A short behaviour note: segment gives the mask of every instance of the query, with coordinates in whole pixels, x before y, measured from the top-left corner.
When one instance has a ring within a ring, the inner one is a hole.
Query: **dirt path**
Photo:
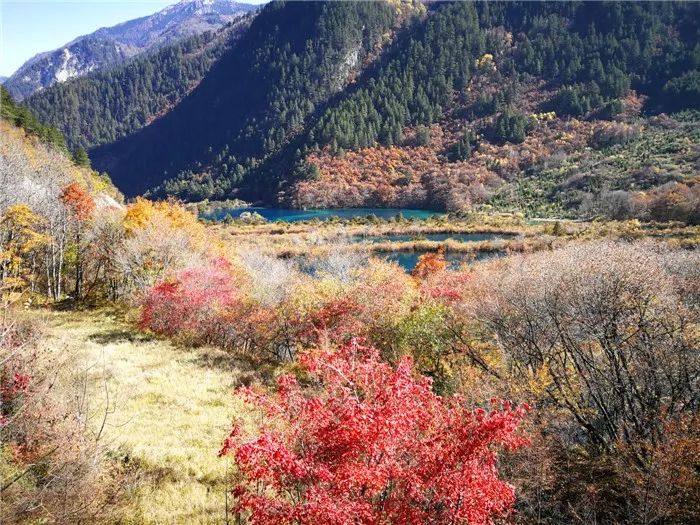
[[[100,425],[106,408],[108,415],[103,435],[111,454],[138,474],[137,480],[127,493],[128,509],[126,523],[195,524],[224,522],[227,461],[217,458],[217,452],[229,429],[233,415],[241,412],[241,407],[231,394],[232,386],[240,370],[226,354],[215,350],[179,348],[168,342],[150,338],[136,332],[118,311],[100,310],[91,312],[59,312],[43,313],[52,347],[75,355],[76,366],[88,373],[90,388],[90,409],[94,425]]]

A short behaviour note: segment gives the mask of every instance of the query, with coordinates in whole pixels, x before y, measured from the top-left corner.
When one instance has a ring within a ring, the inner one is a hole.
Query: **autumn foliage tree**
[[[419,279],[425,279],[432,275],[439,273],[447,269],[448,264],[445,258],[444,248],[440,248],[437,252],[430,252],[420,256],[416,265],[410,274]]]
[[[77,183],[73,182],[64,187],[60,194],[60,200],[69,212],[73,229],[75,242],[75,284],[74,293],[76,299],[80,299],[82,295],[83,275],[83,254],[84,248],[83,243],[85,224],[92,218],[96,205],[94,200],[90,193]]]
[[[9,207],[0,217],[0,291],[4,294],[10,291],[20,291],[28,287],[33,288],[36,280],[39,266],[40,249],[47,241],[46,237],[41,231],[41,218],[30,209],[25,203]]]
[[[203,224],[199,222],[197,216],[183,205],[173,201],[154,202],[138,197],[127,209],[124,219],[125,238],[120,250],[116,255],[116,266],[125,278],[122,287],[126,293],[141,292],[167,276],[189,266],[207,256],[209,247]]]
[[[268,395],[244,387],[238,394],[265,414],[265,423],[256,436],[246,434],[241,425],[235,424],[220,453],[234,455],[242,477],[233,490],[236,500],[234,510],[257,525],[306,524],[312,525],[418,523],[486,525],[508,514],[515,500],[513,488],[499,477],[496,449],[520,447],[525,442],[515,431],[527,407],[517,407],[493,400],[491,410],[469,409],[460,397],[441,397],[432,392],[430,379],[415,374],[410,357],[402,359],[395,368],[380,359],[378,351],[354,339],[337,350],[311,351],[299,356],[313,387],[306,392],[292,375],[279,376],[276,393]]]

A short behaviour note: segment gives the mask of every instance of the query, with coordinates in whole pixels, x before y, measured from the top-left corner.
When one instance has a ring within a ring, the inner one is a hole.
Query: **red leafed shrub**
[[[460,397],[441,397],[432,392],[430,379],[416,376],[410,358],[402,359],[395,368],[380,360],[377,349],[365,346],[355,339],[335,351],[308,352],[299,356],[316,388],[308,395],[291,375],[280,376],[275,395],[258,394],[246,387],[238,393],[265,413],[267,423],[256,437],[246,435],[236,423],[220,454],[234,454],[242,479],[233,489],[236,511],[247,516],[252,523],[265,525],[282,524],[335,525],[450,523],[489,524],[508,514],[515,500],[512,487],[498,477],[496,447],[515,448],[525,443],[515,432],[526,408],[494,401],[492,411],[466,409]]]
[[[26,393],[30,385],[31,377],[27,374],[20,372],[14,372],[10,377],[5,380],[0,376],[0,428],[6,425],[9,420],[9,416],[7,407],[11,407],[13,401],[18,395]]]
[[[312,344],[318,344],[323,338],[340,343],[345,342],[349,339],[351,334],[357,334],[363,327],[361,315],[365,310],[362,305],[349,298],[343,298],[327,303],[311,315],[307,327],[302,335]]]
[[[173,279],[161,282],[149,289],[144,300],[140,326],[162,335],[172,336],[176,335],[188,337],[204,342],[210,342],[218,328],[222,310],[235,304],[237,296],[229,264],[224,258],[217,258],[203,266],[192,268],[179,272]]]
[[[453,304],[462,300],[462,290],[466,284],[472,279],[472,273],[465,271],[459,272],[442,272],[435,274],[420,282],[420,291],[423,296],[427,298],[441,301],[447,304]]]

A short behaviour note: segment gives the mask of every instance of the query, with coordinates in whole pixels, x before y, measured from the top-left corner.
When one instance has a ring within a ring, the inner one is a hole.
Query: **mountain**
[[[33,94],[22,102],[42,121],[61,129],[71,150],[78,148],[88,149],[117,140],[136,131],[167,112],[196,87],[212,65],[245,32],[255,14],[250,13],[238,18],[217,31],[207,31],[145,53],[122,64],[54,85]]]
[[[700,5],[692,3],[606,3],[435,2],[426,11],[420,3],[390,2],[273,2],[257,16],[244,36],[211,68],[198,87],[167,114],[136,133],[90,151],[96,165],[109,172],[127,194],[173,195],[189,200],[235,196],[263,202],[304,207],[347,206],[405,206],[457,210],[485,205],[557,216],[577,216],[599,208],[600,200],[618,191],[641,192],[688,181],[697,170],[699,154],[697,128],[700,93]],[[686,112],[668,118],[663,112]]]
[[[404,19],[410,18],[411,8],[386,2],[274,2],[263,9],[232,48],[217,61],[197,87],[172,110],[141,130],[113,144],[102,146],[91,151],[94,162],[103,170],[113,172],[126,192],[133,194],[145,191],[178,174],[188,172],[204,177],[202,184],[211,187],[212,194],[233,193],[245,173],[267,155],[277,150],[302,130],[308,118],[356,79],[356,75],[375,60]],[[206,166],[215,165],[221,170],[216,180],[206,178]]]
[[[257,7],[253,5],[240,3],[230,0],[183,0],[152,15],[129,21],[107,28],[102,28],[89,35],[79,37],[61,48],[35,56],[24,64],[5,82],[5,86],[15,99],[20,101],[33,93],[49,86],[117,64],[146,51],[190,36],[218,29]]]

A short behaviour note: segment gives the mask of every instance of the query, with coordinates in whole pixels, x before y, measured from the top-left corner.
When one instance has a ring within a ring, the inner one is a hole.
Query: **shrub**
[[[183,337],[194,342],[210,342],[217,341],[217,335],[222,328],[221,317],[223,310],[232,306],[237,300],[239,296],[235,287],[229,263],[222,259],[215,259],[204,265],[179,272],[174,278],[159,283],[149,289],[144,299],[140,323],[141,327],[162,335]]]
[[[115,510],[116,497],[123,487],[121,477],[109,464],[98,434],[93,433],[88,422],[94,415],[94,409],[87,413],[90,402],[84,370],[67,370],[61,367],[68,358],[60,349],[53,353],[43,345],[41,323],[28,320],[12,309],[1,308],[0,313],[0,496],[0,522],[8,525],[32,523],[111,523],[116,521]]]
[[[666,484],[654,480],[678,477],[689,487],[683,461],[664,456],[669,449],[685,457],[697,451],[697,440],[689,424],[696,416],[700,372],[697,299],[697,253],[672,252],[653,244],[617,242],[596,242],[505,261],[477,271],[470,310],[491,332],[510,368],[506,388],[534,401],[543,417],[539,425],[552,449],[556,450],[557,488],[550,494],[549,511],[553,516],[564,512],[570,522],[575,516],[619,523],[642,522],[655,515],[684,516],[693,503],[692,490],[680,495],[671,505]],[[595,501],[584,496],[595,492]],[[670,519],[669,523],[681,523],[685,520]],[[670,428],[684,435],[671,434]]]
[[[445,256],[444,248],[440,248],[438,251],[426,253],[420,256],[416,265],[410,274],[417,279],[426,279],[434,274],[442,272],[446,270],[448,266]]]
[[[236,500],[234,510],[254,524],[325,524],[424,523],[445,524],[459,522],[487,524],[508,514],[515,500],[512,487],[500,479],[496,465],[496,449],[517,447],[525,443],[515,432],[526,408],[493,402],[492,410],[469,410],[458,397],[443,398],[432,393],[430,379],[415,376],[410,359],[405,358],[394,368],[380,360],[378,351],[353,340],[337,350],[304,353],[300,359],[316,388],[310,393],[304,392],[293,375],[280,376],[275,394],[256,394],[252,389],[244,389],[238,394],[265,413],[266,419],[257,436],[246,435],[236,423],[220,454],[233,453],[242,476],[233,489]]]
[[[430,128],[424,126],[420,126],[416,129],[415,140],[415,144],[418,146],[426,146],[430,143],[431,139],[431,135]]]
[[[560,250],[553,256],[536,254],[519,263],[491,289],[492,300],[482,310],[486,322],[493,328],[516,371],[533,372],[544,366],[552,380],[548,388],[552,399],[572,414],[592,443],[607,449],[612,447],[621,434],[631,443],[636,437],[661,436],[661,424],[657,416],[666,408],[671,414],[690,409],[696,394],[694,384],[689,379],[698,373],[700,363],[693,348],[699,342],[692,328],[698,316],[682,303],[674,277],[667,272],[665,261],[674,257],[649,245],[630,246],[623,243],[601,242],[580,246],[572,246]]]
[[[153,202],[138,197],[135,202],[128,206],[124,219],[125,238],[115,256],[115,264],[123,277],[123,287],[128,291],[141,292],[172,273],[192,265],[208,252],[204,225],[199,222],[195,214],[180,204],[172,202]]]
[[[591,137],[590,142],[592,147],[601,149],[613,146],[619,144],[627,143],[640,135],[640,131],[637,127],[622,123],[603,123],[596,126]]]
[[[659,221],[667,221],[672,220],[679,221],[694,225],[700,224],[700,177],[686,182],[671,182],[654,189],[643,201],[651,219]]]

